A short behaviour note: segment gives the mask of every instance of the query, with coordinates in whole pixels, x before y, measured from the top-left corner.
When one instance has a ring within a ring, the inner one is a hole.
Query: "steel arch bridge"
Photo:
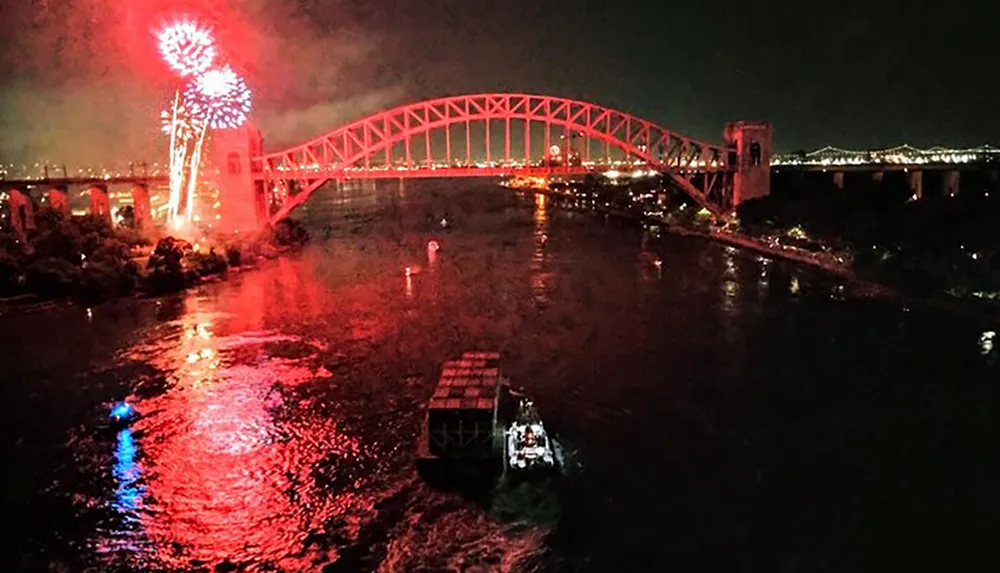
[[[396,107],[358,120],[301,145],[282,151],[250,157],[250,172],[258,190],[263,186],[268,220],[273,223],[284,218],[327,181],[347,179],[579,174],[624,165],[629,171],[640,165],[668,175],[678,187],[717,217],[726,218],[733,206],[733,175],[736,170],[735,148],[695,140],[630,114],[591,103],[541,95],[498,93],[446,97]],[[553,162],[553,155],[561,153],[568,161]],[[564,151],[553,146],[558,140],[571,149]]]

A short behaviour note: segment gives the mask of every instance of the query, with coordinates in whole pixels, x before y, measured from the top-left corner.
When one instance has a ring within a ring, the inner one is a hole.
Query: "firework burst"
[[[195,79],[185,91],[184,98],[186,105],[190,107],[193,119],[205,123],[211,129],[230,129],[239,127],[247,121],[251,106],[251,92],[244,80],[230,68],[226,67],[209,71]]]
[[[170,191],[168,221],[175,230],[180,230],[196,218],[194,214],[195,194],[200,176],[201,156],[209,129],[230,129],[240,127],[247,121],[251,106],[251,93],[244,80],[229,67],[217,63],[219,52],[210,30],[189,19],[181,19],[168,24],[155,33],[160,53],[166,64],[182,78],[188,79],[187,88],[175,94],[172,106],[161,114],[161,127],[170,137]]]
[[[162,28],[156,35],[160,54],[169,67],[183,77],[196,76],[205,72],[215,63],[218,53],[214,38],[210,30],[190,20],[181,20],[169,24]]]
[[[161,113],[161,126],[163,133],[174,136],[177,140],[185,142],[195,139],[198,137],[202,127],[201,123],[194,118],[189,110],[185,107],[183,102],[179,102],[176,112],[173,110],[163,110]]]

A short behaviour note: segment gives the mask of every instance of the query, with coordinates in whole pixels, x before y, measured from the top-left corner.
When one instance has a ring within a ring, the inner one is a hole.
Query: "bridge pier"
[[[833,173],[833,182],[836,188],[843,189],[844,185],[844,175],[845,175],[843,171],[837,171]]]
[[[942,194],[949,197],[954,196],[959,193],[960,183],[960,172],[956,170],[944,172],[942,179]]]
[[[909,186],[915,199],[919,199],[923,198],[923,172],[920,170],[909,171],[908,177],[909,179]]]
[[[66,188],[52,187],[45,192],[45,199],[49,207],[59,212],[68,217],[71,213],[71,211],[68,194]]]
[[[148,231],[151,225],[152,213],[149,191],[147,186],[140,184],[134,184],[131,189],[131,194],[135,219],[135,227],[137,231],[144,232]]]
[[[771,143],[771,124],[766,122],[739,121],[726,124],[724,131],[724,139],[730,150],[730,156],[727,160],[734,167],[732,201],[731,209],[735,210],[740,203],[752,199],[766,197],[770,193],[771,163],[772,148]]]
[[[26,238],[27,232],[35,229],[35,222],[33,204],[31,197],[26,193],[18,189],[9,189],[7,192],[11,227],[17,236],[22,240]]]
[[[110,201],[107,188],[103,186],[96,185],[89,187],[88,191],[90,198],[90,207],[89,214],[105,220],[110,224],[113,224],[111,212]]]
[[[240,128],[216,130],[213,135],[212,150],[213,162],[218,171],[215,179],[219,189],[219,198],[220,206],[218,227],[221,232],[247,232],[252,233],[262,229],[269,224],[269,209],[266,191],[272,182],[254,179],[255,171],[260,171],[260,166],[251,164],[251,157],[261,156],[263,144],[261,132],[253,126],[247,125]]]

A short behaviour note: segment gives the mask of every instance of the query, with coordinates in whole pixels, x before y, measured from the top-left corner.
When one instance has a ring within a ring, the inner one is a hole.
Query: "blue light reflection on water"
[[[117,484],[114,507],[125,516],[128,521],[137,521],[136,511],[140,508],[146,488],[138,483],[141,477],[141,468],[136,462],[136,455],[137,449],[131,429],[126,428],[120,431],[117,436],[116,461],[114,469],[114,474]]]

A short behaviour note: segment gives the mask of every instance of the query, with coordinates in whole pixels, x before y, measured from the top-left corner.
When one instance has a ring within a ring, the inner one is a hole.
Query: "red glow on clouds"
[[[161,80],[176,80],[176,72],[159,57],[158,32],[179,21],[195,22],[210,31],[215,38],[217,51],[215,60],[232,62],[237,69],[242,69],[247,62],[244,52],[253,52],[247,41],[252,37],[249,24],[228,2],[221,0],[150,0],[142,2],[130,2],[122,19],[124,29],[121,33],[132,69],[140,75]]]

